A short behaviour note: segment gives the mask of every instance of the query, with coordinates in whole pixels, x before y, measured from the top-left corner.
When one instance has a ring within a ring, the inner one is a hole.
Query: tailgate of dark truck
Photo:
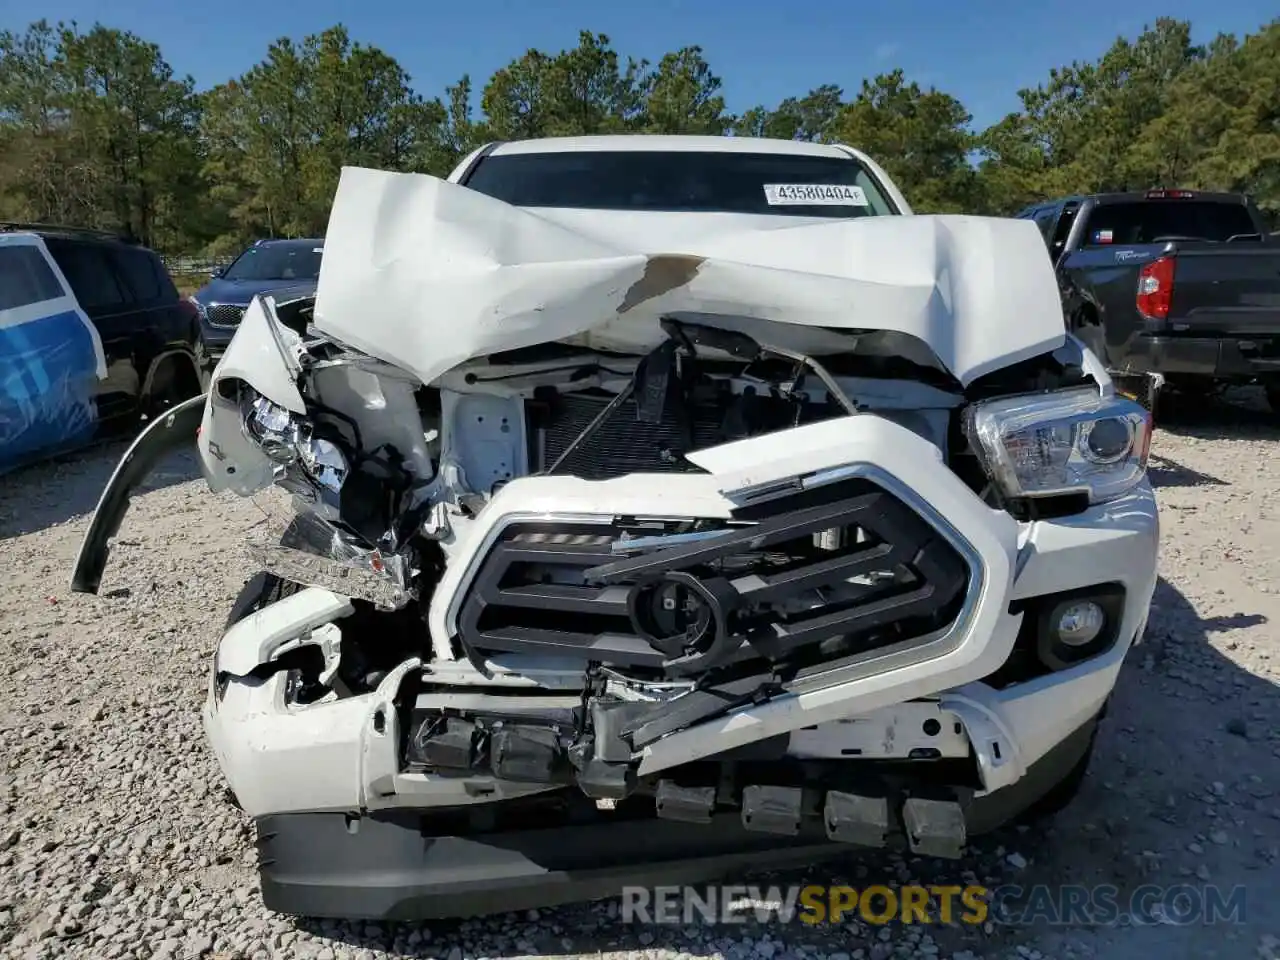
[[[1062,201],[1054,222],[1045,218],[1046,240],[1058,269],[1068,321],[1117,377],[1158,374],[1167,386],[1200,394],[1230,383],[1261,382],[1280,399],[1280,246],[1271,239],[1256,208],[1242,195],[1162,190],[1136,194],[1110,194]],[[1042,207],[1029,214],[1040,221],[1047,210]]]
[[[1220,380],[1235,380],[1280,374],[1280,245],[1236,242],[1216,245],[1178,245],[1164,256],[1172,262],[1172,288],[1166,315],[1144,318],[1144,331],[1134,339],[1133,352],[1127,367],[1160,372],[1172,377],[1185,374]],[[1139,267],[1138,283],[1163,266],[1151,269]]]

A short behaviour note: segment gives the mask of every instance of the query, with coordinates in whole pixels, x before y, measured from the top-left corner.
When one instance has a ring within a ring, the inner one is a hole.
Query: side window
[[[1038,212],[1035,217],[1035,221],[1041,232],[1047,248],[1051,243],[1051,234],[1055,220],[1057,216],[1057,208],[1051,208]]]
[[[71,241],[48,241],[48,248],[65,276],[82,308],[87,312],[105,312],[125,305],[127,300],[103,249],[99,246]]]
[[[1056,263],[1063,253],[1074,222],[1079,211],[1079,202],[1065,204],[1057,224],[1049,241],[1049,249],[1051,257]]]
[[[149,250],[136,248],[118,247],[111,249],[110,256],[116,266],[116,273],[123,278],[131,294],[131,298],[135,303],[150,304],[165,299],[165,291],[157,271],[156,258]]]
[[[0,245],[0,310],[7,310],[62,297],[64,292],[56,276],[38,249],[29,245]]]

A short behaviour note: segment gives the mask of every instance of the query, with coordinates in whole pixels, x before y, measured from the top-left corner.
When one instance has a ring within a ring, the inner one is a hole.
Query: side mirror
[[[210,272],[210,279],[216,279],[220,278],[223,274],[224,270],[223,268],[217,268]]]

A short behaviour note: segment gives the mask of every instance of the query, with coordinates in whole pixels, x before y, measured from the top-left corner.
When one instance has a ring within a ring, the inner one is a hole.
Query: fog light
[[[1090,600],[1077,600],[1060,606],[1056,612],[1056,622],[1054,626],[1059,641],[1070,648],[1086,646],[1099,636],[1106,624],[1106,614],[1098,604]]]
[[[1041,598],[1035,624],[1037,657],[1050,670],[1061,670],[1100,654],[1115,642],[1124,611],[1124,590],[1119,585],[1106,584]]]

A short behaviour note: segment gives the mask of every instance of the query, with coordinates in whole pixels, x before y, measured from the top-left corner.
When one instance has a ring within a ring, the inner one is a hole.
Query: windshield
[[[896,213],[874,177],[854,158],[728,152],[652,151],[574,151],[491,156],[482,160],[466,182],[467,187],[517,206],[613,210],[750,214],[778,216],[853,218]]]
[[[1242,203],[1181,199],[1136,201],[1099,204],[1089,216],[1084,243],[1089,246],[1130,245],[1155,243],[1167,238],[1191,238],[1197,240],[1223,242],[1234,236],[1257,234],[1258,228],[1253,222],[1246,207]]]
[[[308,243],[304,244],[270,244],[248,248],[224,273],[224,279],[249,281],[264,280],[299,280],[318,279],[323,246]]]

